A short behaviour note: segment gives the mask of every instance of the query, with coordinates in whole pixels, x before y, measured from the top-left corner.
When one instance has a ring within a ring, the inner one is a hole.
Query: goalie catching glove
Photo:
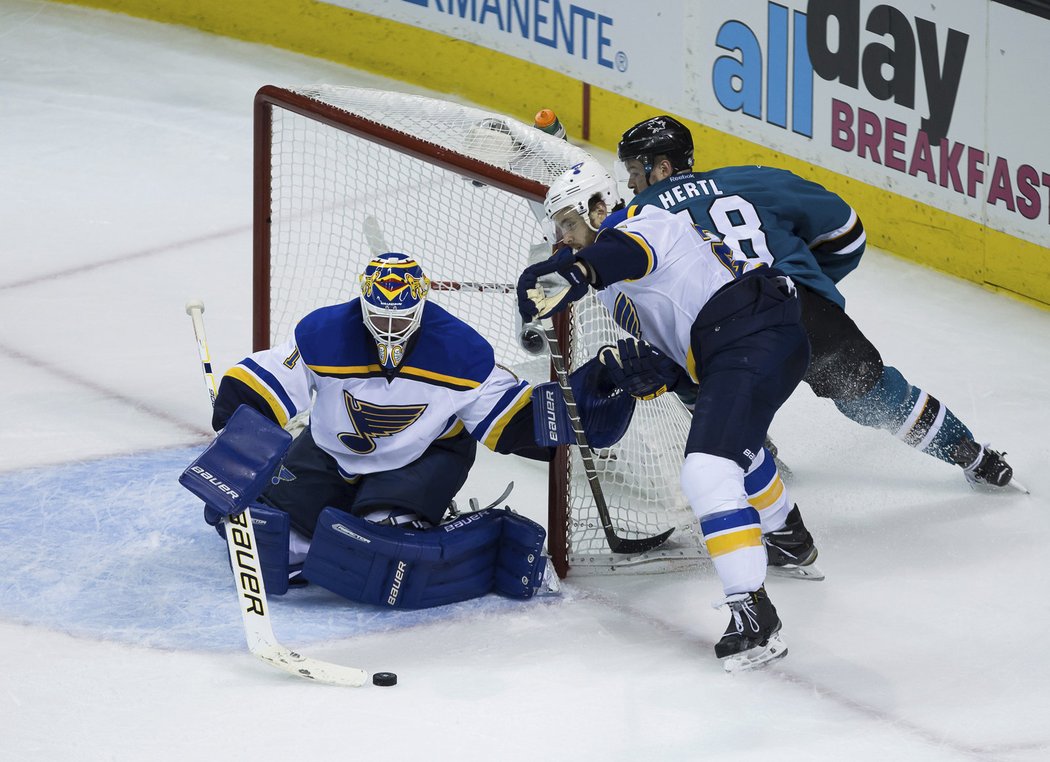
[[[624,390],[637,399],[648,400],[659,396],[665,392],[674,390],[683,375],[682,369],[669,357],[648,343],[632,337],[618,340],[616,346],[607,346],[599,350],[598,358],[607,371],[611,383],[616,387]]]

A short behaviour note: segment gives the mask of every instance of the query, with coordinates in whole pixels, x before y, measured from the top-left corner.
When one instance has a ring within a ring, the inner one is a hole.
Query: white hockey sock
[[[747,503],[744,487],[744,472],[737,464],[725,458],[702,453],[689,453],[682,467],[682,487],[695,513],[700,519],[706,545],[727,596],[756,590],[764,583],[767,563],[766,552],[761,540],[761,522],[757,511]]]

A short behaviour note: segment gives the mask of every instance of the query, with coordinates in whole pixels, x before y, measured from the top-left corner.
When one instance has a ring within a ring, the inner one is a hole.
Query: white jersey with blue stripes
[[[300,411],[311,407],[311,433],[317,445],[333,457],[345,477],[396,469],[417,460],[435,440],[456,435],[465,429],[476,439],[494,450],[509,420],[530,402],[531,387],[495,362],[491,345],[475,330],[434,303],[427,302],[415,343],[396,375],[388,377],[378,365],[374,342],[363,324],[359,299],[314,311],[296,326],[294,338],[277,347],[252,354],[225,374],[249,388],[269,408],[267,412],[282,425]]]

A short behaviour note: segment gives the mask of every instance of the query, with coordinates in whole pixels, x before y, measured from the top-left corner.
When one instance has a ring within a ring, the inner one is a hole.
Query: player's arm
[[[617,228],[605,227],[599,233],[594,242],[576,253],[576,259],[585,269],[588,281],[595,289],[602,289],[614,283],[626,280],[636,280],[650,273],[655,265],[655,255],[652,248],[642,235]]]
[[[228,419],[240,405],[247,405],[262,414],[282,427],[300,411],[309,407],[311,400],[312,384],[309,371],[302,359],[294,340],[280,346],[252,354],[227,371],[221,379],[214,408],[212,426],[217,431],[223,429]]]
[[[791,198],[796,211],[793,217],[796,233],[807,245],[825,274],[836,284],[858,265],[866,244],[866,234],[862,223],[856,211],[840,197],[818,184],[788,172],[782,172],[783,181],[780,198]]]
[[[531,401],[532,387],[498,364],[493,363],[491,372],[477,389],[462,393],[463,403],[458,411],[458,415],[472,436],[491,450],[504,454],[516,454],[536,460],[549,461],[554,453],[550,448],[537,446],[535,439]]]
[[[473,436],[492,450],[506,454],[510,453],[538,460],[549,461],[553,456],[555,446],[575,443],[563,394],[555,382],[531,386],[497,364],[486,382],[460,411],[459,415]],[[607,447],[618,441],[626,431],[634,411],[634,398],[611,383],[609,371],[595,358],[571,374],[570,381],[583,427],[592,446]]]
[[[584,297],[589,287],[601,289],[617,281],[640,278],[649,273],[655,265],[655,257],[651,248],[642,236],[611,227],[603,227],[592,244],[575,253],[567,247],[562,248],[547,260],[531,265],[522,272],[517,285],[519,311],[525,322],[550,316],[563,310],[571,303]],[[556,272],[565,279],[567,287],[550,292],[538,287],[539,278]]]

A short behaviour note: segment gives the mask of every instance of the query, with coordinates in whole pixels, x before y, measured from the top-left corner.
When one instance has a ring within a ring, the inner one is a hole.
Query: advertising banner
[[[655,104],[681,116],[1040,245],[1050,246],[1050,143],[1044,136],[1050,113],[1044,79],[1050,71],[1050,21],[988,0],[955,0],[950,4],[900,0],[891,5],[871,0],[727,0],[639,2],[632,0],[330,0],[332,4],[438,32],[537,64],[641,102]],[[698,165],[713,164],[698,145]]]

